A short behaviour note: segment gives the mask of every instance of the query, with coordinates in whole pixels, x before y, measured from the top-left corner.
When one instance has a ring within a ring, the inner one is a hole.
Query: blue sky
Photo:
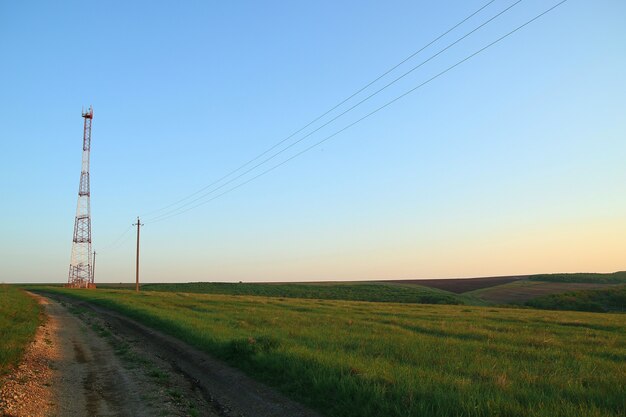
[[[624,1],[570,1],[459,67],[284,166],[212,202],[155,224],[147,215],[142,235],[142,276],[145,281],[260,281],[424,278],[626,269],[626,139],[626,34]],[[96,281],[124,282],[134,280],[134,250],[132,230],[112,246],[138,215],[150,213],[204,187],[298,129],[454,25],[488,1],[435,1],[241,2],[0,2],[0,173],[3,198],[0,207],[0,282],[66,281],[81,159],[82,106],[94,105],[91,175],[94,250],[99,250]],[[439,72],[558,2],[524,0],[498,19],[297,146],[286,157],[332,133]],[[496,0],[478,15],[391,74],[389,81],[436,52],[515,1]]]

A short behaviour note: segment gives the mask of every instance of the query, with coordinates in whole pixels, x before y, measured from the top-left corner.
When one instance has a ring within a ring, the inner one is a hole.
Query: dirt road
[[[119,416],[123,417],[158,416],[257,417],[320,417],[316,413],[296,403],[238,371],[179,341],[108,310],[68,298],[45,294],[41,299],[48,317],[46,325],[46,343],[51,349],[46,360],[51,370],[49,378],[36,384],[49,387],[45,403],[32,407],[14,407],[11,416]]]
[[[52,385],[56,408],[55,412],[60,416],[150,416],[157,415],[157,410],[140,400],[141,396],[139,390],[143,384],[132,373],[127,371],[107,341],[99,337],[80,320],[57,302],[47,302],[46,311],[51,320],[57,323],[53,326],[57,332],[55,336],[59,352],[58,358],[52,367],[56,371]]]

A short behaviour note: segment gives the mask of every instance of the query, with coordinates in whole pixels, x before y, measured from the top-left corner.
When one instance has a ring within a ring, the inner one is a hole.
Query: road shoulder
[[[51,391],[53,374],[52,365],[59,355],[56,349],[57,341],[56,322],[46,317],[35,333],[33,340],[27,347],[20,364],[9,374],[3,377],[0,392],[0,415],[42,417],[55,414],[55,405]],[[48,302],[44,297],[35,296],[44,309]]]

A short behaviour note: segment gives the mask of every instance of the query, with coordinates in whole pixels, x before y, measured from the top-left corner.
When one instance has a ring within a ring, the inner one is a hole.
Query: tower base
[[[65,289],[66,288],[75,288],[92,289],[96,289],[96,285],[95,283],[91,283],[87,284],[87,286],[80,284],[70,283],[64,284]]]

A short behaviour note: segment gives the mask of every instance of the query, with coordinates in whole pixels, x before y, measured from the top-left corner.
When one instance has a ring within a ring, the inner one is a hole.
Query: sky
[[[69,262],[81,160],[83,106],[94,105],[91,157],[91,205],[97,282],[134,282],[135,232],[130,225],[141,215],[141,278],[142,282],[366,280],[468,277],[559,272],[609,272],[626,269],[626,24],[626,2],[619,0],[569,0],[546,15],[367,118],[250,182],[243,182],[333,134],[469,56],[554,5],[559,1],[523,0],[498,17],[349,112],[316,131],[323,124],[515,3],[498,0],[335,110],[284,143],[303,140],[256,169],[168,217],[157,217],[181,206],[168,206],[207,186],[294,133],[485,5],[488,0],[400,1],[323,1],[307,2],[264,1],[0,2],[0,282],[66,282]]]

